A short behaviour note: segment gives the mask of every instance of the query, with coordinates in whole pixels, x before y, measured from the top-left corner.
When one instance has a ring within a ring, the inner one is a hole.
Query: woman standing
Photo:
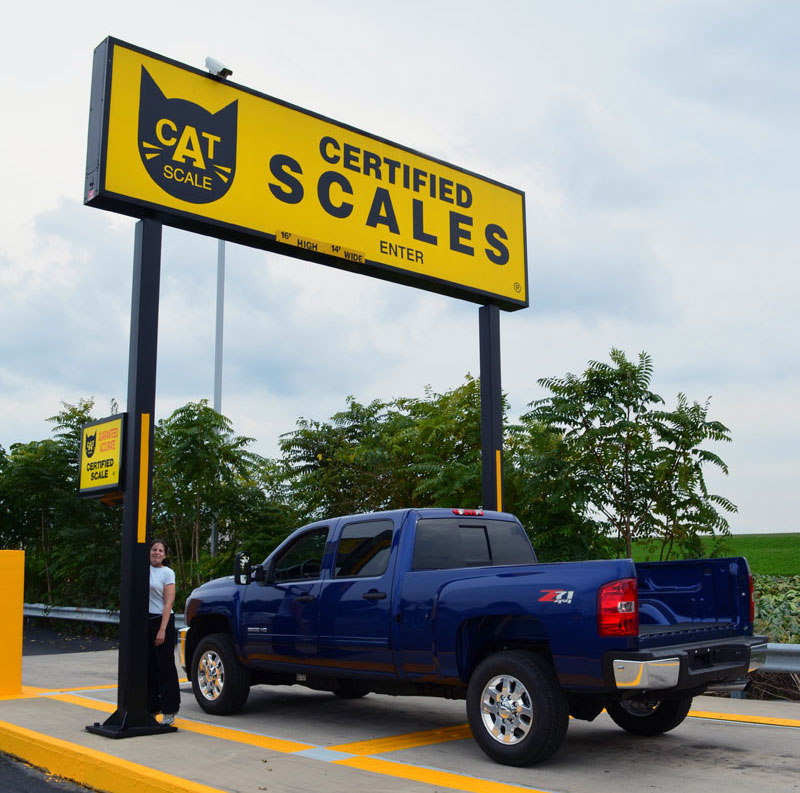
[[[174,654],[176,643],[175,619],[172,610],[175,598],[175,573],[166,563],[167,544],[161,539],[153,539],[150,544],[150,584],[148,634],[148,709],[151,714],[163,713],[162,725],[172,725],[180,705],[180,692]]]

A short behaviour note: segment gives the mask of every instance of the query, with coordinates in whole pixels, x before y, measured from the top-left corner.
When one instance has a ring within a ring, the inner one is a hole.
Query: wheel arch
[[[532,616],[518,615],[493,615],[465,620],[460,626],[457,639],[457,658],[459,675],[466,684],[477,666],[485,657],[504,650],[523,650],[544,656],[552,666],[553,661],[548,639],[541,621]]]
[[[192,681],[192,659],[199,643],[205,636],[216,633],[223,633],[229,635],[236,647],[235,637],[231,629],[230,621],[226,616],[219,614],[203,614],[195,616],[190,625],[187,633],[185,651],[185,669],[188,680]]]

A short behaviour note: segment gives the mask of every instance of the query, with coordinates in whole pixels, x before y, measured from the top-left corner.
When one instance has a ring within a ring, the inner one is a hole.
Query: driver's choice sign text
[[[85,203],[137,216],[152,216],[173,225],[478,302],[492,302],[510,311],[528,306],[524,193],[390,142],[116,40],[109,38],[95,52]]]

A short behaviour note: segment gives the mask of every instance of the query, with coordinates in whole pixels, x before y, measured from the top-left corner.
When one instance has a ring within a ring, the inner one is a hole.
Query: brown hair
[[[152,549],[155,544],[160,544],[164,547],[165,556],[162,564],[167,567],[171,567],[168,557],[169,553],[169,548],[165,540],[161,538],[157,537],[156,538],[152,538],[148,547],[148,554]]]

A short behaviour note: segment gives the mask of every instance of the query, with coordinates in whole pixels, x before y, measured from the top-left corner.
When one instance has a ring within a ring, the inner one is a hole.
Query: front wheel
[[[677,727],[686,717],[692,705],[692,697],[665,700],[645,699],[633,699],[607,702],[606,709],[609,715],[616,724],[630,733],[642,736],[652,736],[664,733]]]
[[[565,737],[569,720],[568,701],[559,684],[551,665],[540,656],[522,651],[502,651],[487,657],[477,666],[470,679],[467,691],[467,713],[473,737],[484,752],[498,763],[515,766],[525,766],[544,760],[556,752]]]
[[[200,640],[193,656],[192,665],[192,687],[197,702],[204,711],[218,715],[226,715],[238,712],[243,706],[248,698],[250,687],[250,673],[238,660],[232,641],[227,634],[218,633],[209,635]]]

